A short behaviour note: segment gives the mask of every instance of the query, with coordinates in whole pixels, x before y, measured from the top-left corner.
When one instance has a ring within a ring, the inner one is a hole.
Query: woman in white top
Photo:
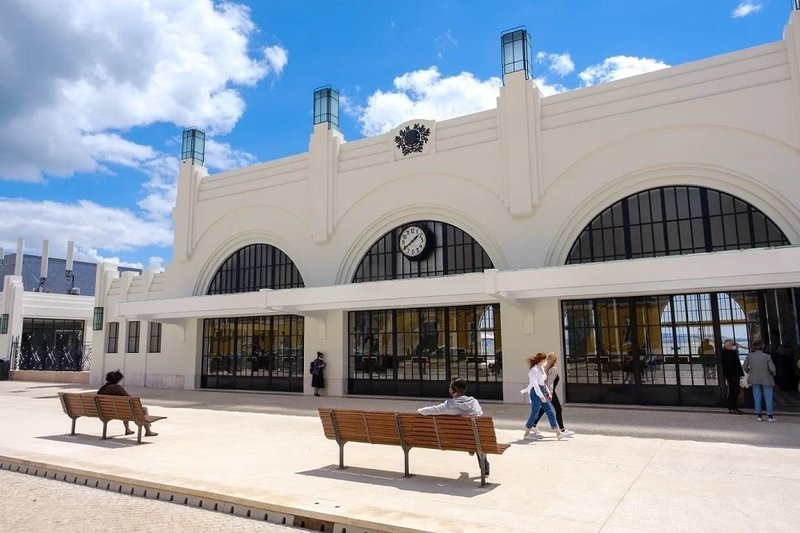
[[[558,368],[558,358],[555,352],[550,352],[547,356],[544,368],[547,377],[545,383],[548,388],[552,392],[551,403],[555,411],[558,424],[564,436],[569,437],[575,434],[574,432],[566,429],[563,420],[563,410],[555,389],[559,381]],[[536,426],[541,418],[544,414],[544,410],[542,407],[534,421],[532,429],[532,433],[536,435],[541,435]]]
[[[552,429],[555,429],[558,440],[562,440],[565,436],[558,425],[555,412],[551,403],[552,391],[546,384],[546,373],[543,367],[546,361],[547,356],[541,352],[526,358],[530,368],[529,373],[529,384],[527,388],[521,390],[521,394],[529,394],[531,402],[531,413],[526,423],[525,428],[524,438],[529,438],[537,416],[541,407],[545,410]]]

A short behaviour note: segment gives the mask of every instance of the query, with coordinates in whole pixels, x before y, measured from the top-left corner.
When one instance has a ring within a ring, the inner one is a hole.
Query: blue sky
[[[78,259],[114,260],[126,265],[160,268],[170,262],[172,241],[172,211],[182,128],[193,125],[207,131],[206,163],[211,174],[306,151],[312,127],[312,96],[314,88],[330,84],[342,93],[341,129],[347,141],[379,134],[410,118],[444,119],[494,107],[500,81],[499,37],[503,31],[523,24],[531,34],[536,83],[546,96],[780,40],[791,9],[791,0],[525,0],[396,2],[372,0],[333,1],[259,0],[220,2],[200,0],[2,0],[0,8],[0,240],[7,253],[15,251],[18,236],[26,239],[26,252],[39,253],[43,239],[49,239],[51,256],[64,257],[67,240],[75,240]]]

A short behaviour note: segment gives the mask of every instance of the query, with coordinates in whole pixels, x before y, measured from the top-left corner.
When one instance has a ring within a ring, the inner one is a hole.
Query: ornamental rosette
[[[428,141],[431,132],[429,128],[416,122],[413,126],[405,126],[405,128],[401,128],[395,138],[396,147],[402,151],[403,157],[414,152],[422,152],[424,146]]]

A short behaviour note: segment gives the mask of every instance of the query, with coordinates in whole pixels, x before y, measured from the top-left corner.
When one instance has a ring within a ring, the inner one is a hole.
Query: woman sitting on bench
[[[106,378],[107,383],[100,387],[97,393],[99,395],[126,396],[131,396],[119,382],[124,378],[123,374],[118,370],[107,373]],[[145,436],[156,436],[158,433],[151,431],[150,423],[144,422]],[[125,428],[125,435],[131,435],[135,432],[129,427],[129,423],[126,419],[123,423]],[[147,407],[143,407],[145,416],[148,412]]]

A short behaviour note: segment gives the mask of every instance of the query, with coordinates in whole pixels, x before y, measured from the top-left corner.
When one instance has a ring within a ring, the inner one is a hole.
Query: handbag
[[[740,387],[745,388],[750,388],[751,386],[749,379],[749,373],[745,372],[743,376],[740,379]]]

